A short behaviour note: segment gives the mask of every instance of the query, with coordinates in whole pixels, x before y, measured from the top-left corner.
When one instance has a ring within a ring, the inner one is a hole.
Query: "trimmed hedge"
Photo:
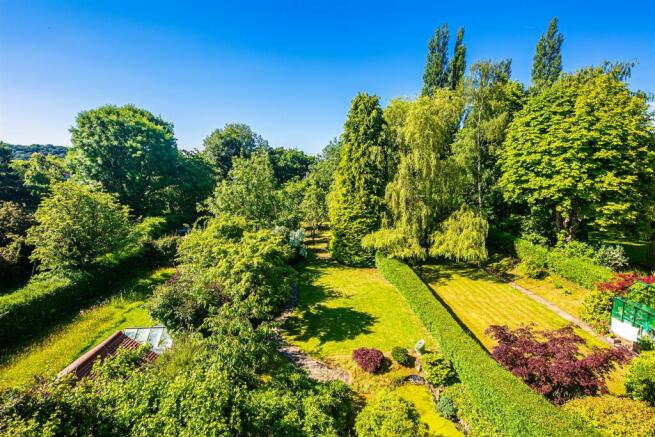
[[[409,266],[397,260],[389,259],[378,253],[376,257],[376,265],[382,273],[403,295],[412,309],[426,327],[436,338],[444,354],[451,359],[460,379],[467,389],[475,406],[504,436],[588,436],[599,435],[593,430],[588,428],[579,418],[564,412],[527,386],[519,379],[501,367],[462,327]]]
[[[489,231],[488,245],[498,251],[518,258],[530,272],[538,273],[542,269],[546,269],[585,288],[593,290],[597,283],[609,281],[614,275],[611,269],[600,265],[590,259],[566,255],[557,249],[552,249],[532,243],[526,240],[498,230]]]
[[[149,266],[150,258],[144,255],[144,249],[105,261],[103,265],[84,271],[80,270],[63,273],[43,273],[33,277],[27,285],[11,294],[0,296],[0,349],[13,346],[68,316],[92,299],[96,298],[121,279],[137,269]]]
[[[581,286],[590,290],[595,289],[597,283],[609,281],[615,274],[608,268],[600,265],[589,259],[578,257],[571,257],[567,256],[556,249],[548,252],[548,266],[549,270]]]

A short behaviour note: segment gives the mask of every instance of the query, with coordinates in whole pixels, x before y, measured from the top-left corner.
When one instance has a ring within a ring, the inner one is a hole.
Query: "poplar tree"
[[[423,86],[422,95],[432,96],[436,89],[449,86],[448,61],[448,51],[449,33],[447,24],[444,24],[435,31],[435,35],[430,40],[428,44],[428,51],[423,79]]]
[[[555,82],[561,74],[562,70],[561,47],[564,39],[562,34],[558,30],[558,20],[555,16],[550,23],[547,32],[540,39],[537,45],[532,68],[532,85],[537,89],[551,84]]]
[[[463,79],[466,66],[466,49],[463,43],[464,32],[464,28],[460,28],[457,33],[456,43],[455,44],[453,57],[450,61],[448,68],[449,80],[449,85],[450,89],[456,89]]]
[[[361,239],[367,234],[378,229],[381,219],[384,191],[387,179],[386,147],[384,141],[384,122],[382,110],[377,96],[360,93],[353,99],[342,137],[343,147],[336,177],[329,196],[329,214],[332,232],[332,239],[330,243],[330,250],[333,258],[345,264],[357,266],[372,264],[373,252],[362,248]]]

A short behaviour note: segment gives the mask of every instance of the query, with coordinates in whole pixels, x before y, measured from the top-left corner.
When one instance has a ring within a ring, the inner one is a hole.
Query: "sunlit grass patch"
[[[150,272],[145,276],[128,280],[114,296],[87,309],[82,311],[70,321],[62,323],[40,340],[23,347],[4,359],[0,367],[0,387],[16,386],[30,383],[36,376],[49,378],[54,376],[71,362],[116,331],[131,326],[149,326],[154,324],[146,308],[146,301],[155,286],[163,282],[174,273],[174,269],[164,268]]]

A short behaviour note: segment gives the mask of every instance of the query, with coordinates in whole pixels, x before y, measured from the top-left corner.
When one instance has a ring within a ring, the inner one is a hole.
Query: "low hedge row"
[[[107,292],[115,284],[126,276],[139,269],[165,263],[165,255],[149,244],[145,246],[125,253],[108,256],[99,266],[86,270],[42,273],[33,277],[27,285],[11,294],[0,296],[0,349],[11,347],[72,314],[85,304]]]
[[[600,265],[589,259],[577,257],[569,257],[555,249],[548,252],[548,266],[549,270],[583,287],[591,290],[595,288],[598,283],[609,281],[614,275],[610,269]]]
[[[557,249],[549,249],[545,246],[534,244],[526,240],[498,230],[489,231],[488,245],[496,250],[518,258],[530,272],[538,272],[542,270],[547,270],[588,289],[594,289],[597,283],[609,281],[614,275],[611,269],[602,266],[587,258],[570,256],[563,253]]]
[[[588,428],[579,418],[564,412],[528,387],[519,379],[501,367],[462,327],[409,266],[397,260],[389,259],[378,253],[376,260],[377,266],[382,273],[401,293],[422,322],[438,341],[442,351],[451,359],[460,379],[465,386],[477,408],[504,436],[587,436],[598,435],[595,431]]]

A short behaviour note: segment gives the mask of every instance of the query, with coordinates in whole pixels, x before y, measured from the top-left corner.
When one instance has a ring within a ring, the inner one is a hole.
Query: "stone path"
[[[529,290],[490,271],[485,269],[485,271],[494,277],[504,282],[533,300],[545,306],[549,309],[557,314],[561,317],[577,326],[581,329],[598,338],[602,341],[612,346],[615,346],[614,342],[610,339],[597,333],[592,327],[578,318],[565,311],[556,305],[540,296]]]
[[[279,352],[286,356],[296,367],[306,370],[311,378],[321,382],[336,380],[340,380],[348,384],[350,383],[350,376],[348,372],[342,369],[331,367],[324,363],[311,357],[298,347],[288,344],[278,330],[278,337],[280,345]],[[283,312],[276,320],[282,325],[293,313],[293,309],[297,303],[298,288],[294,284],[290,302]]]

